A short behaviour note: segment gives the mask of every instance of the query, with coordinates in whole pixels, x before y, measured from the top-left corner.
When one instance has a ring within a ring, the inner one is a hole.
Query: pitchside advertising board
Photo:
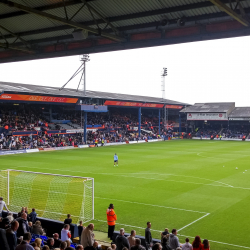
[[[187,113],[187,120],[219,120],[223,121],[224,120],[228,120],[228,117],[226,113]]]
[[[67,103],[72,104],[77,103],[78,99],[79,98],[69,98],[63,97],[45,96],[30,95],[14,94],[5,94],[5,93],[0,95],[0,100],[11,101],[16,101],[35,102],[43,102],[62,103]]]

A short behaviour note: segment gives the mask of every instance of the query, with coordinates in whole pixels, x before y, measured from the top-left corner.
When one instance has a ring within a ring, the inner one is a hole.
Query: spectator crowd
[[[0,217],[0,246],[6,247],[0,249],[9,250],[91,250],[102,250],[101,245],[96,241],[94,231],[94,224],[92,223],[84,227],[81,221],[78,227],[79,242],[77,244],[72,242],[72,236],[70,230],[70,226],[72,222],[71,216],[69,213],[60,232],[55,232],[52,237],[46,237],[46,229],[43,229],[41,223],[37,218],[36,210],[33,208],[29,214],[27,207],[23,207],[18,214],[16,219],[13,218],[13,214],[9,212],[7,207],[2,198],[0,198],[0,208],[1,216],[3,207],[7,208],[8,216],[4,218]],[[161,234],[161,241],[154,243],[151,233],[151,223],[147,221],[147,226],[145,230],[145,243],[143,246],[140,238],[136,238],[136,231],[132,230],[129,236],[125,237],[125,230],[121,228],[118,235],[112,238],[110,245],[106,250],[210,250],[208,239],[201,240],[200,236],[195,237],[191,244],[188,237],[183,244],[180,243],[176,229],[172,229],[171,233],[167,227]]]

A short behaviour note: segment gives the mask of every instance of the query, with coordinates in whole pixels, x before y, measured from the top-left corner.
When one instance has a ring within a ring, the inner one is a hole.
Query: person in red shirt
[[[203,245],[202,250],[210,250],[210,248],[209,241],[206,239],[203,240]]]
[[[201,242],[200,236],[196,236],[192,244],[193,248],[193,250],[202,250],[203,248],[203,244]]]

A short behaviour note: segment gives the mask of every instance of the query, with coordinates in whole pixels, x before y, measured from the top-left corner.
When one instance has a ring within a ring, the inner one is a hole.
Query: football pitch
[[[132,229],[136,230],[138,234],[143,235],[147,220],[152,223],[152,233],[154,238],[160,238],[160,232],[166,228],[177,228],[180,240],[183,244],[186,237],[190,237],[190,241],[197,235],[210,241],[211,250],[225,250],[250,249],[250,142],[195,140],[172,140],[172,141],[92,148],[57,151],[27,154],[0,156],[1,169],[14,169],[68,175],[91,177],[95,178],[95,218],[94,222],[96,230],[107,231],[106,210],[109,204],[113,202],[118,219],[116,229],[123,227],[127,233]],[[114,152],[119,156],[119,166],[114,168],[113,161]],[[73,210],[67,212],[73,214]]]

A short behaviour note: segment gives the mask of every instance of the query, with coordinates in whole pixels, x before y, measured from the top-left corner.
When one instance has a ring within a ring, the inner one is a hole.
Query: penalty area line
[[[209,213],[205,214],[205,215],[201,217],[196,220],[195,220],[192,222],[177,230],[178,231],[180,231],[195,223],[200,220],[204,218],[209,215],[211,214]]]

